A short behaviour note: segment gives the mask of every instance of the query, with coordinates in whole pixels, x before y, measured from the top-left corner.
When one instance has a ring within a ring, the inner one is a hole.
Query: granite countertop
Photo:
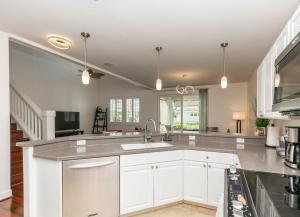
[[[17,145],[21,147],[29,147],[55,143],[62,142],[70,141],[83,140],[93,140],[108,139],[129,138],[143,137],[144,136],[144,132],[107,132],[103,134],[86,134],[73,136],[61,137],[50,140],[40,140],[34,141],[18,142]],[[175,132],[170,132],[171,135],[187,135],[185,136],[192,135],[199,136],[214,137],[235,138],[245,138],[262,139],[266,137],[257,136],[250,134],[243,134],[216,132],[179,132],[173,131]],[[152,134],[153,136],[157,136],[165,134],[165,132],[157,132]]]
[[[34,153],[34,157],[42,158],[46,159],[59,161],[66,160],[72,160],[86,158],[101,157],[133,154],[154,152],[178,150],[193,150],[229,153],[233,153],[238,155],[242,169],[255,171],[293,175],[300,175],[300,170],[294,170],[284,165],[283,158],[278,157],[275,149],[265,148],[264,144],[245,144],[243,149],[237,147],[237,145],[232,143],[200,142],[190,144],[187,142],[169,142],[174,146],[159,148],[152,148],[132,150],[123,150],[120,144],[89,145],[85,147],[75,147],[73,146],[61,149],[57,149]]]

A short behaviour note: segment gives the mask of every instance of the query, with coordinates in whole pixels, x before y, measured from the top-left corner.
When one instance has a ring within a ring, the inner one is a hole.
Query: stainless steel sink
[[[124,150],[132,150],[141,149],[152,148],[156,148],[169,147],[173,146],[173,145],[166,143],[162,142],[159,142],[155,143],[146,143],[130,144],[121,144],[121,146],[123,149]]]

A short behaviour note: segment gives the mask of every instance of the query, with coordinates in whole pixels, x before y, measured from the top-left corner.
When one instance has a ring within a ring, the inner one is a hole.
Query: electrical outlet
[[[76,144],[78,145],[76,146],[82,146],[86,145],[86,140],[77,140]]]
[[[244,143],[245,141],[245,139],[243,138],[236,138],[236,143]]]
[[[195,141],[195,136],[189,136],[189,141]]]

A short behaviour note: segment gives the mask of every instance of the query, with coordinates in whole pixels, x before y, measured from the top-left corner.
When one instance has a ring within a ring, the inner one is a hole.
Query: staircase
[[[17,139],[15,140],[22,139],[22,135],[24,134],[31,140],[51,139],[55,138],[55,116],[56,112],[49,110],[43,110],[37,105],[27,96],[23,92],[18,90],[11,83],[10,88],[10,114],[13,119],[22,130],[22,133],[16,130],[12,130],[12,138]]]
[[[11,184],[13,191],[13,195],[17,194],[18,195],[22,193],[23,175],[23,157],[22,148],[16,146],[16,143],[19,142],[23,141],[27,141],[29,139],[24,138],[24,134],[22,130],[17,130],[17,124],[15,123],[11,123],[11,133],[10,131],[11,137]]]

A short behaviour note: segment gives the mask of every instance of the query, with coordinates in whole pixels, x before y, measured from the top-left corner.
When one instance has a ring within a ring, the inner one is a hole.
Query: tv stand
[[[55,133],[55,137],[63,137],[67,136],[80,135],[84,134],[84,130],[79,129],[75,129],[73,130],[66,130],[56,131]]]

